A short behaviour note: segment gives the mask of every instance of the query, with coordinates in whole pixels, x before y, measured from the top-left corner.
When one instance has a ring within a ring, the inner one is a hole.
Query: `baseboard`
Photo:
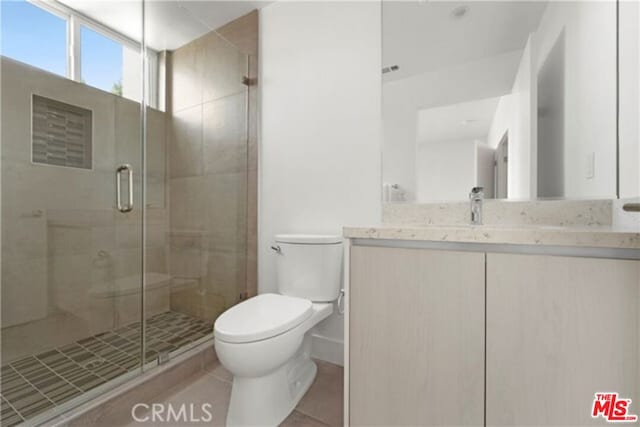
[[[320,335],[312,334],[312,357],[321,360],[341,366],[344,366],[344,345],[343,341]]]

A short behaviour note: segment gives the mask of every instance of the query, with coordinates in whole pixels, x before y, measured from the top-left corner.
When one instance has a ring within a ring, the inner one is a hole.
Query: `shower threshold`
[[[61,405],[136,369],[141,366],[140,322],[136,322],[123,327],[78,340],[73,343],[21,358],[1,367],[1,403],[0,424],[7,427],[20,424]],[[212,332],[212,324],[178,312],[168,311],[149,318],[146,322],[146,347],[145,362],[151,362],[161,355],[177,350],[194,342]]]

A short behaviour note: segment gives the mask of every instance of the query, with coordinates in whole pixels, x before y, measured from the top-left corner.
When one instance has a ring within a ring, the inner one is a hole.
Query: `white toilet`
[[[333,312],[333,302],[339,297],[342,278],[342,238],[338,236],[312,235],[276,235],[276,246],[272,247],[277,252],[277,282],[279,294],[262,294],[247,300],[227,310],[216,321],[214,326],[215,346],[219,361],[234,375],[232,391],[227,417],[227,426],[276,426],[288,416],[308,389],[316,375],[317,367],[310,357],[312,328]]]

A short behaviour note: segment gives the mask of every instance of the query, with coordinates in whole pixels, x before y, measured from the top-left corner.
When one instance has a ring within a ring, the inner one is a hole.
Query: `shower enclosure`
[[[219,26],[205,15],[212,3],[201,2],[194,11],[171,2],[2,1],[1,6],[0,122],[1,238],[1,424],[6,427],[27,421],[38,425],[195,346],[212,344],[212,323],[221,312],[255,292],[255,230],[257,14],[252,12]]]

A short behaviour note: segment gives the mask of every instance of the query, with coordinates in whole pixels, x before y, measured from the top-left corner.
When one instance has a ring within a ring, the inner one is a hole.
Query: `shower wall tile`
[[[190,43],[172,52],[171,59],[171,104],[174,112],[201,104],[202,100],[202,94],[200,82],[200,76],[197,69],[198,47],[195,43]]]
[[[193,279],[192,283],[199,283],[203,270],[203,259],[202,232],[198,231],[176,231],[170,232],[170,251],[169,270],[173,277],[183,279]]]
[[[172,75],[171,88],[171,104],[173,113],[195,106],[200,105],[204,102],[216,99],[236,93],[244,91],[245,87],[242,83],[242,78],[247,72],[247,65],[246,56],[230,43],[215,32],[211,32],[198,39],[174,51],[171,58]]]
[[[209,174],[237,172],[243,172],[247,170],[247,120],[246,105],[247,101],[245,93],[240,93],[205,103],[203,107],[203,134],[204,156],[204,173]]]
[[[256,11],[173,52],[169,66],[175,72],[168,85],[171,89],[174,118],[170,141],[170,235],[169,270],[174,282],[171,297],[171,307],[175,310],[184,310],[191,315],[212,319],[226,308],[236,303],[247,288],[253,293],[257,286],[248,284],[249,271],[257,270],[247,266],[248,255],[255,247],[255,240],[249,241],[248,221],[254,231],[257,218],[247,219],[250,202],[256,215],[257,185],[251,183],[251,196],[247,179],[250,175],[257,180],[257,174],[249,174],[249,169],[257,170],[257,58],[258,16]],[[244,77],[252,78],[249,88],[242,82]],[[199,121],[200,127],[190,126]]]
[[[248,148],[249,150],[247,158],[249,170],[258,170],[258,164],[258,92],[257,83],[252,83],[249,88],[248,95]],[[257,82],[258,70],[258,56],[249,56],[250,65],[249,70],[249,75],[253,82]]]
[[[158,207],[165,207],[167,198],[168,187],[167,182],[165,178],[156,178],[152,176],[147,177],[146,196],[147,208]]]
[[[79,207],[75,208],[68,207],[60,209],[48,209],[46,212],[47,219],[49,226],[74,226],[95,228],[100,227],[112,227],[115,220],[116,213],[113,208],[103,209],[88,209]]]
[[[238,237],[246,237],[246,172],[240,173],[219,174],[209,175],[206,177],[207,205],[206,217],[207,221],[206,226],[207,230],[219,238],[222,245],[231,242],[235,243]]]
[[[114,323],[114,327],[121,327],[128,324],[136,322],[140,320],[140,315],[141,293],[133,293],[135,294],[123,295],[115,300],[116,319]],[[147,318],[169,311],[170,305],[170,290],[168,287],[147,290],[145,294],[145,315]]]
[[[47,239],[48,247],[48,255],[53,256],[80,255],[87,253],[92,248],[92,229],[83,227],[65,227],[49,226]]]
[[[113,229],[113,226],[104,225],[106,226],[96,226],[91,228],[91,248],[96,251],[96,256],[100,251],[104,251],[108,252],[114,250],[116,246],[116,241]]]
[[[246,242],[247,240],[245,227],[239,225],[236,234],[228,230],[222,230],[218,232],[214,231],[207,232],[203,237],[203,249],[212,253],[233,254],[237,256],[246,256]]]
[[[223,297],[219,295],[200,291],[197,287],[172,291],[170,299],[170,303],[171,311],[174,311],[192,316],[202,321],[212,322],[221,314],[225,311],[227,307]]]
[[[206,194],[207,196],[206,181],[204,176],[194,176],[196,177],[175,178],[170,180],[170,226],[172,231],[187,230],[203,230],[206,220],[205,216],[207,205]]]
[[[82,310],[88,305],[89,299],[89,292],[93,277],[92,258],[90,254],[80,254],[76,255],[54,256],[49,258],[48,267],[48,272],[49,292],[52,298],[51,305],[53,310],[60,309],[74,314]]]
[[[258,42],[259,14],[257,11],[253,11],[219,28],[216,32],[237,47],[242,52],[248,55],[258,55]]]
[[[127,223],[127,222],[116,220],[115,231],[116,244],[118,249],[135,249],[141,247],[141,226],[138,224]]]
[[[141,154],[140,143],[141,139],[140,112],[140,105],[125,99],[116,97],[115,100],[115,145],[115,159],[108,170],[113,170],[114,164],[118,164],[129,163],[133,168],[134,174],[139,176],[141,168]]]
[[[164,248],[168,242],[167,241],[167,228],[166,224],[162,223],[152,223],[148,222],[146,226],[146,247],[160,247]]]
[[[196,231],[181,231],[175,230],[171,232],[169,237],[170,241],[171,249],[181,251],[187,251],[191,250],[199,252],[202,250],[202,232]]]
[[[170,170],[171,178],[175,178],[202,175],[203,171],[202,121],[202,106],[198,105],[173,114],[172,123],[172,130],[170,148]]]
[[[163,246],[161,247],[147,247],[146,250],[145,264],[147,273],[151,273],[151,272],[167,274],[169,270],[168,261],[168,246]]]
[[[113,270],[114,278],[115,279],[139,275],[142,263],[142,257],[140,248],[121,249],[119,250],[113,255]]]
[[[172,246],[169,270],[172,276],[178,278],[197,279],[197,280],[201,279],[203,270],[203,262],[204,256],[201,250],[179,250]]]
[[[246,260],[243,252],[235,253],[221,253],[209,252],[207,255],[207,268],[203,283],[203,287],[205,291],[222,297],[226,307],[230,307],[238,301],[240,293],[244,292],[246,280]]]
[[[250,296],[257,294],[257,197],[258,141],[258,92],[259,16],[258,11],[254,11],[220,28],[217,32],[240,49],[244,53],[249,55],[249,72],[250,84],[248,90],[248,154],[247,159],[248,163],[247,200],[247,237],[246,244],[247,266],[247,283],[246,290]]]
[[[42,257],[36,258],[23,258],[18,254],[6,253],[3,248],[2,259],[2,322],[3,328],[22,323],[46,316],[48,307],[47,282],[47,259]],[[3,233],[3,240],[6,238]]]
[[[149,215],[153,214],[153,210],[160,209],[164,212],[166,208],[166,194],[168,190],[167,181],[168,177],[167,168],[167,121],[165,113],[154,109],[147,109],[147,147],[146,151],[147,157],[147,203],[149,208],[149,214],[146,219],[152,218]]]
[[[235,46],[215,32],[210,32],[194,42],[199,60],[197,63],[198,71],[200,77],[203,102],[219,99],[233,94],[245,92],[246,87],[243,83],[243,77],[247,75],[248,67],[247,56]]]
[[[147,223],[152,224],[165,223],[168,219],[168,211],[166,207],[162,206],[163,207],[148,207],[145,213],[145,219]],[[136,213],[141,214],[140,211]]]
[[[28,259],[43,258],[47,256],[47,240],[42,238],[46,233],[47,225],[43,213],[36,212],[14,213],[6,213],[12,209],[3,209],[3,216],[2,239],[3,245],[2,249],[3,255],[13,254],[24,259]]]

